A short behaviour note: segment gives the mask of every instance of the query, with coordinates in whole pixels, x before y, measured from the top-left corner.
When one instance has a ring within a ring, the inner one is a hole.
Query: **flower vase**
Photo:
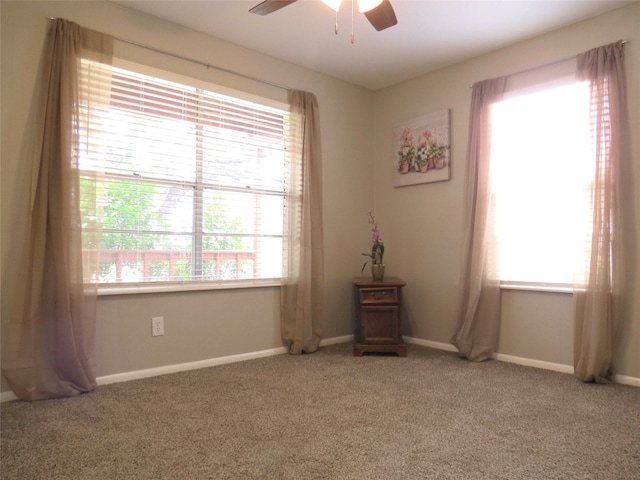
[[[384,264],[372,264],[371,267],[371,271],[373,279],[377,281],[381,281],[384,278],[385,266]]]

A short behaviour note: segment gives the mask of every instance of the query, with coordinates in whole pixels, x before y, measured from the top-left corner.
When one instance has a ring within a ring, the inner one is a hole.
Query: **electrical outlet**
[[[164,335],[164,317],[153,317],[152,320],[152,336],[160,336]]]

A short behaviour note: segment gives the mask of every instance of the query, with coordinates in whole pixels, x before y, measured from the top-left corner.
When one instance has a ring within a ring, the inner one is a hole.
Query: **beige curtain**
[[[450,342],[459,349],[459,356],[475,361],[488,359],[497,346],[500,315],[500,285],[497,268],[498,259],[494,231],[494,212],[490,178],[491,105],[501,99],[506,87],[506,77],[479,82],[473,85],[470,118],[470,127],[467,157],[468,170],[466,179],[465,200],[466,227],[463,254],[461,316],[460,323]]]
[[[295,159],[291,161],[290,184],[285,212],[285,218],[287,231],[283,247],[283,274],[281,292],[281,326],[282,338],[291,354],[310,353],[318,349],[320,341],[320,326],[323,296],[323,230],[322,207],[322,165],[319,114],[317,100],[313,94],[299,91],[291,91],[288,96],[291,107],[291,136],[290,155]]]
[[[89,268],[83,268],[80,179],[78,164],[81,153],[80,131],[82,107],[79,94],[90,91],[80,83],[79,70],[83,56],[100,57],[102,61],[110,62],[112,43],[109,37],[84,29],[68,21],[58,19],[53,22],[43,58],[39,115],[27,134],[35,149],[30,198],[30,223],[14,299],[15,303],[3,343],[2,358],[2,372],[16,395],[25,401],[74,395],[96,388],[93,357],[96,288],[90,283],[97,278]],[[96,210],[88,197],[82,199],[84,211]]]
[[[575,292],[574,371],[576,376],[584,381],[605,382],[613,376],[612,360],[616,331],[623,315],[625,284],[624,278],[625,256],[623,211],[625,207],[622,185],[624,181],[623,171],[629,161],[628,152],[628,125],[626,107],[626,93],[623,66],[623,43],[619,42],[591,50],[577,57],[577,79],[588,81],[590,86],[590,122],[595,180],[588,200],[592,213],[592,227],[590,260],[584,272],[577,272],[577,278],[584,278],[586,284],[576,284]]]

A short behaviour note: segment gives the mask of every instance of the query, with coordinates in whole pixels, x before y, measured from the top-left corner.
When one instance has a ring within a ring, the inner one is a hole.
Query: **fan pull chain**
[[[351,44],[355,43],[354,42],[355,37],[354,30],[354,5],[355,1],[353,0],[351,2],[351,27],[351,35],[350,40],[351,38]]]
[[[335,13],[335,22],[334,29],[336,36],[338,33],[338,10],[336,10]]]

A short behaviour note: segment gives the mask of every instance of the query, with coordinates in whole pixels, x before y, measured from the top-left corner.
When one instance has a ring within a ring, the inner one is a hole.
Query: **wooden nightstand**
[[[402,288],[407,284],[398,278],[392,277],[377,281],[369,277],[354,278],[355,295],[357,311],[357,318],[355,334],[354,355],[359,356],[366,352],[391,352],[403,357],[407,357],[407,349],[400,333],[400,316]]]

